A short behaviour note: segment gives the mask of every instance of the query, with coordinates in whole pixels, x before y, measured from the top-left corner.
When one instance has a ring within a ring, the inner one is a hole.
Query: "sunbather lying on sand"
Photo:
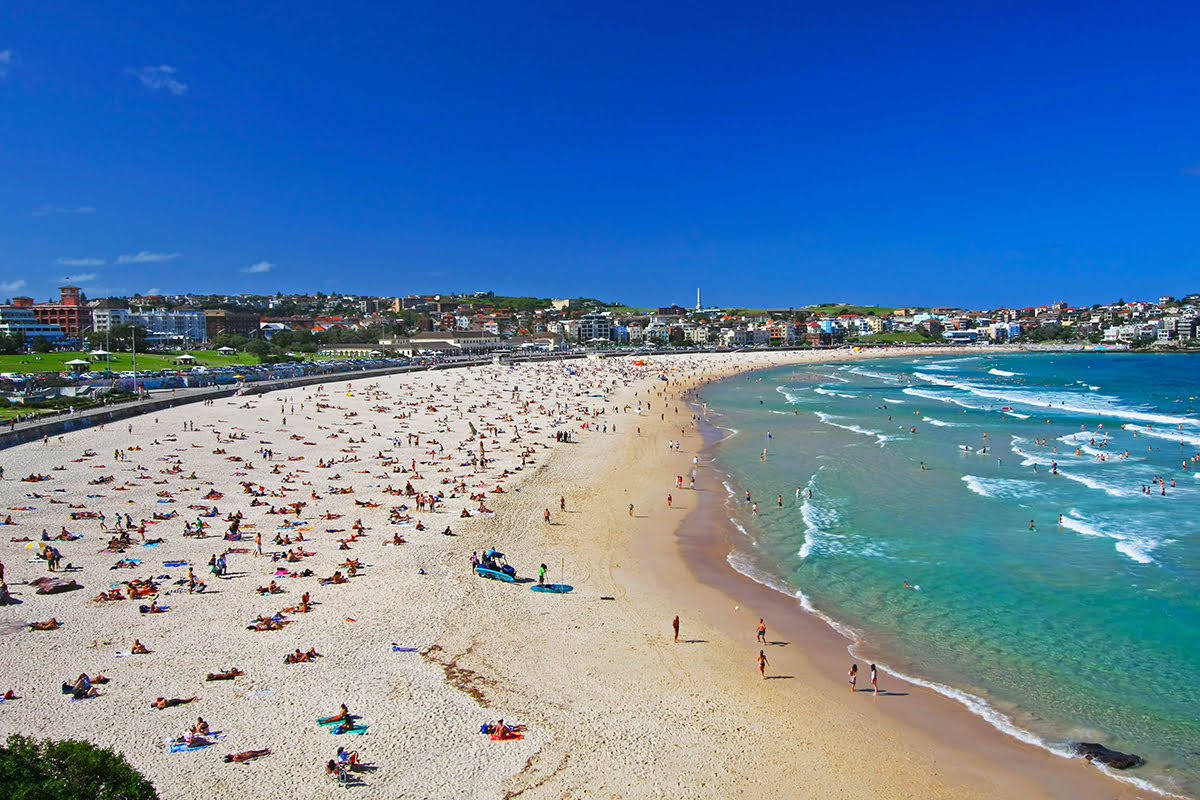
[[[161,710],[171,707],[192,703],[199,699],[194,695],[193,697],[184,699],[178,698],[167,699],[159,697],[150,705],[154,708]]]
[[[131,654],[149,654],[150,652],[145,645],[141,643],[139,639],[136,639],[131,649]]]
[[[259,615],[246,629],[259,632],[282,630],[285,625],[290,623],[290,621]]]
[[[49,621],[36,621],[28,623],[30,630],[46,631],[58,629],[62,624],[52,617]]]
[[[231,680],[239,676],[244,676],[245,672],[235,667],[223,672],[209,673],[206,678],[207,681]]]
[[[245,751],[235,754],[227,754],[224,758],[224,762],[231,762],[242,763],[257,758],[268,755],[273,752],[269,749],[261,749],[259,750],[251,750]]]
[[[322,655],[318,653],[312,647],[308,651],[304,652],[298,649],[292,654],[288,654],[285,658],[285,663],[302,663],[311,662]]]

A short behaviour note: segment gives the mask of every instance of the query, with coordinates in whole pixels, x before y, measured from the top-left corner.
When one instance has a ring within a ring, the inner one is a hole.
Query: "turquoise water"
[[[711,385],[701,394],[711,421],[733,433],[714,449],[714,463],[727,477],[730,517],[747,535],[729,561],[752,578],[803,597],[813,608],[857,635],[859,651],[888,654],[887,670],[917,678],[966,703],[1004,730],[1062,753],[1073,740],[1097,741],[1147,758],[1147,766],[1121,774],[1183,795],[1200,796],[1200,691],[1193,684],[1200,658],[1200,460],[1200,361],[1193,357],[1116,354],[1001,355],[964,358],[924,356],[769,370]],[[757,516],[743,498],[747,489],[758,506]]]

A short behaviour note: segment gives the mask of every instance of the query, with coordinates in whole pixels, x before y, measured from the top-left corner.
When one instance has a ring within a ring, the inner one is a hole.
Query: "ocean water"
[[[746,574],[781,591],[801,594],[805,605],[856,636],[855,651],[888,654],[883,670],[922,681],[957,699],[1012,735],[1064,754],[1070,741],[1094,741],[1147,758],[1146,766],[1118,775],[1186,796],[1200,796],[1200,690],[1195,685],[1200,659],[1200,460],[1200,359],[1191,356],[1112,354],[999,354],[951,358],[927,355],[769,370],[716,383],[701,392],[711,423],[733,432],[714,447],[714,466],[724,473],[730,517],[744,533],[729,561]],[[743,499],[749,489],[759,514]]]

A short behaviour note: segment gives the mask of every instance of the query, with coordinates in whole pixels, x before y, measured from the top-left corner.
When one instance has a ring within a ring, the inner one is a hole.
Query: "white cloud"
[[[144,297],[153,297],[161,295],[161,290],[157,287],[151,287],[142,293]]]
[[[104,259],[94,258],[59,257],[55,263],[63,266],[76,267],[91,267],[102,266],[106,263]]]
[[[174,77],[177,72],[176,68],[168,65],[160,65],[158,66],[147,66],[137,69],[129,68],[127,72],[135,76],[147,88],[153,91],[164,89],[176,96],[181,96],[187,93],[189,87]]]
[[[117,264],[150,263],[160,263],[169,261],[178,257],[180,253],[159,253],[148,251],[141,251],[135,254],[122,254],[117,259]]]
[[[33,216],[45,216],[55,214],[93,214],[96,210],[94,206],[85,205],[71,208],[55,206],[51,204],[43,204],[32,211]]]
[[[4,50],[0,50],[0,77],[4,77],[7,75],[9,67],[12,65],[13,61],[11,49],[6,49]]]
[[[22,279],[20,279],[13,281],[0,283],[0,292],[15,292],[21,290],[26,285],[26,281]]]
[[[251,274],[256,274],[269,272],[275,265],[274,263],[267,261],[259,261],[241,270],[242,273]]]
[[[65,282],[82,283],[94,280],[97,276],[97,273],[84,273],[76,275],[67,276],[63,279]]]

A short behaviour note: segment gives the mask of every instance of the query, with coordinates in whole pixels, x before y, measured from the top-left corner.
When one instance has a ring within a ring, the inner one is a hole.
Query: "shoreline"
[[[931,746],[941,750],[963,770],[979,769],[979,759],[1014,770],[1004,781],[1025,780],[1030,784],[1020,792],[1023,796],[1076,797],[1092,793],[1112,793],[1112,797],[1184,797],[1158,788],[1133,774],[1126,776],[1092,765],[1078,757],[1054,749],[1032,732],[1025,731],[982,699],[951,685],[940,691],[923,678],[884,671],[887,653],[867,644],[825,611],[806,605],[807,599],[767,573],[760,580],[732,563],[737,556],[752,557],[753,539],[729,518],[724,474],[716,465],[720,446],[732,434],[704,417],[694,402],[691,409],[703,420],[700,459],[708,468],[698,473],[699,502],[675,532],[676,556],[697,584],[713,589],[725,598],[720,608],[709,595],[706,605],[724,631],[733,637],[753,623],[750,619],[735,627],[739,615],[730,613],[727,608],[754,608],[759,617],[767,608],[776,619],[771,628],[788,634],[780,638],[803,641],[806,651],[801,659],[820,673],[826,693],[844,694],[841,676],[848,662],[880,663],[880,681],[891,689],[899,683],[909,695],[905,702],[882,705],[877,710],[891,722],[927,738]],[[696,599],[696,587],[681,586],[678,580],[663,584],[685,599]],[[998,786],[999,796],[1010,796],[1013,785]],[[983,704],[985,709],[971,708],[969,699]],[[960,692],[964,699],[956,698],[946,692]],[[740,371],[721,380],[746,375]],[[999,717],[990,720],[983,709]]]

